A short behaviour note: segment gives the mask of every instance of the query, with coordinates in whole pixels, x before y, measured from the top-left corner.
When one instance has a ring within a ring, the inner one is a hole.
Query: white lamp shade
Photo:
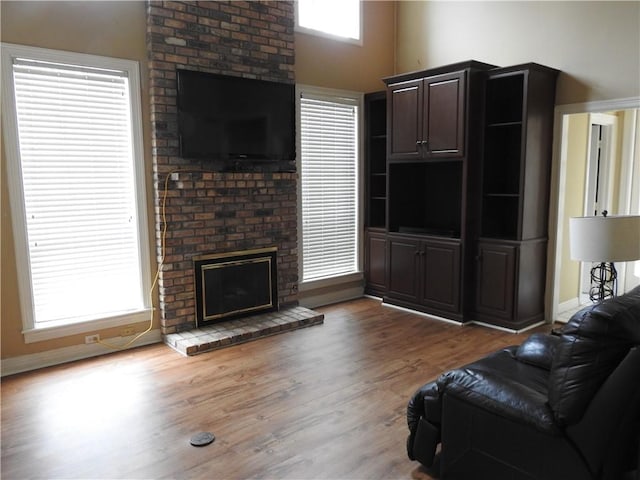
[[[640,259],[640,216],[599,216],[595,217],[578,217],[570,218],[570,251],[571,259],[589,262],[608,262],[631,261]]]

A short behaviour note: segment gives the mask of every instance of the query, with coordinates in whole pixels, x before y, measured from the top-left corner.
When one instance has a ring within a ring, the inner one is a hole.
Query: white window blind
[[[129,84],[126,72],[16,58],[13,62],[14,89],[27,240],[34,328],[103,318],[143,309],[145,304],[141,275],[140,243],[136,199]]]
[[[357,106],[348,101],[308,98],[303,95],[300,101],[300,110],[302,221],[302,281],[307,282],[356,272],[358,267],[357,248],[357,173],[358,143]]]

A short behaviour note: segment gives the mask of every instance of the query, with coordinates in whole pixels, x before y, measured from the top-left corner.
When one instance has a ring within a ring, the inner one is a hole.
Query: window
[[[361,0],[297,0],[296,5],[296,22],[297,30],[307,33],[327,36],[360,44],[362,39],[361,28]]]
[[[359,272],[359,250],[358,246],[360,221],[358,209],[359,108],[361,97],[353,94],[345,95],[318,89],[314,91],[302,88],[299,95],[300,125],[300,159],[302,259],[302,283],[352,274]]]
[[[135,317],[149,311],[148,290],[149,268],[143,161],[141,138],[138,68],[136,62],[3,44],[2,54],[3,108],[12,212],[26,341],[34,341],[98,328],[93,322],[111,319],[111,323],[101,324],[100,328],[143,319]],[[83,324],[84,328],[64,329],[55,334],[55,327]],[[28,335],[38,330],[46,330],[48,334]]]

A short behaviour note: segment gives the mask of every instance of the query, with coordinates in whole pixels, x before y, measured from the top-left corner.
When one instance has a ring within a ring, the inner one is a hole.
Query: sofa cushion
[[[559,337],[540,333],[535,333],[526,339],[518,348],[515,355],[519,361],[540,367],[550,371],[556,347],[559,342]]]
[[[580,420],[595,393],[633,346],[640,344],[640,286],[626,294],[583,309],[575,314],[563,329],[553,359],[549,379],[549,404],[559,425],[572,425]]]
[[[527,388],[532,390],[546,397],[548,393],[548,381],[549,371],[517,360],[516,359],[517,346],[511,346],[495,352],[467,365],[462,368],[489,373],[503,378],[509,381],[523,384]]]

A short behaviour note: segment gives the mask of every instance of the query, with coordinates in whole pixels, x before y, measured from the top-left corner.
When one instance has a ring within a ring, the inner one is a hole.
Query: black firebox
[[[261,312],[278,310],[277,273],[277,247],[271,247],[262,249],[194,257],[196,309],[196,326],[200,327],[228,319]]]

